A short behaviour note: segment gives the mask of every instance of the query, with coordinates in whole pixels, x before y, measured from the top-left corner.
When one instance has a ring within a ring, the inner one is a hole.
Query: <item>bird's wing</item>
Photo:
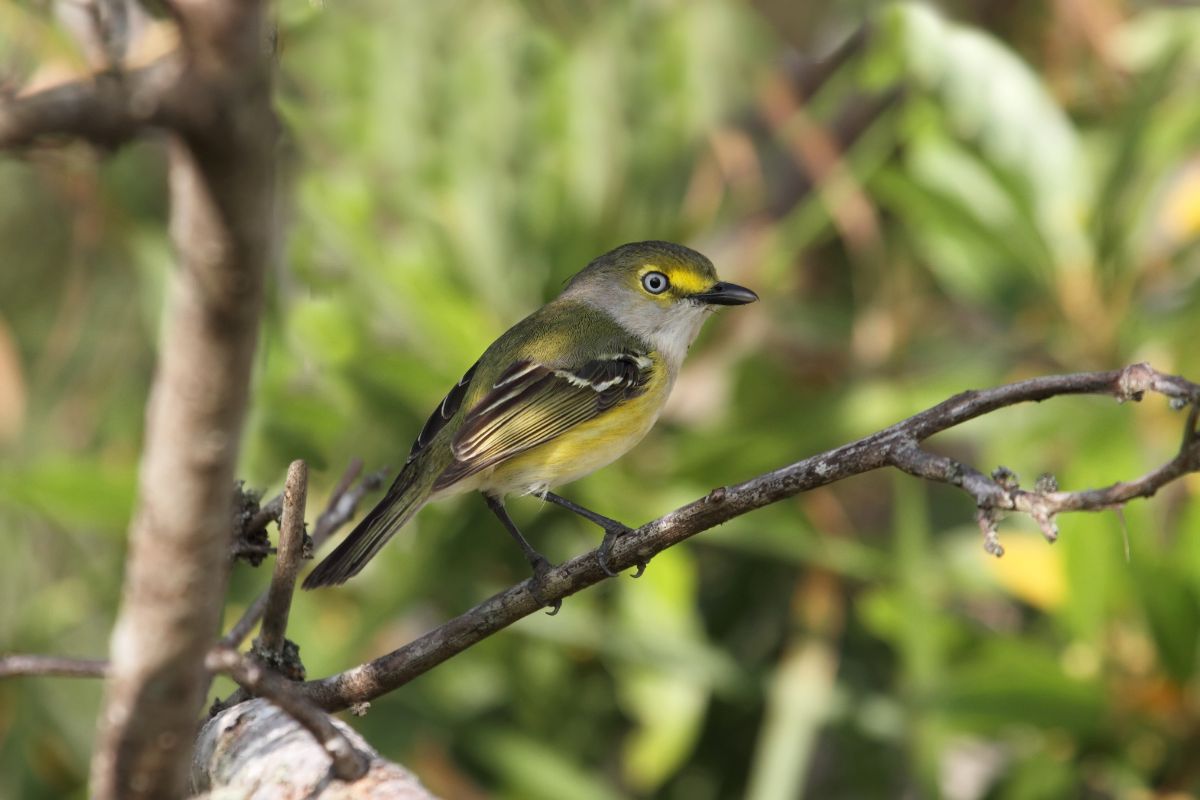
[[[591,360],[575,368],[554,367],[532,361],[518,361],[503,373],[484,397],[469,410],[450,443],[454,460],[438,477],[433,488],[437,491],[473,474],[546,442],[618,405],[645,392],[654,364],[647,354],[627,350]]]
[[[420,455],[435,437],[448,423],[461,406],[466,396],[471,382],[478,366],[477,361],[451,389],[430,416],[415,440],[405,463],[410,463]]]

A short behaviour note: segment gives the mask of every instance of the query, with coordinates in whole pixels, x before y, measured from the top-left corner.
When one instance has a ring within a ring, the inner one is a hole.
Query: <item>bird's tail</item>
[[[430,492],[429,480],[422,480],[415,460],[404,467],[386,494],[329,556],[324,559],[307,577],[302,585],[304,589],[340,584],[357,574],[391,537],[422,507]]]

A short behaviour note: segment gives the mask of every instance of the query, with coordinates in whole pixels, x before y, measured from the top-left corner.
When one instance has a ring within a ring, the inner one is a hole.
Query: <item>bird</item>
[[[525,538],[505,509],[505,496],[533,495],[563,507],[599,525],[605,533],[597,557],[605,574],[615,575],[607,563],[614,540],[632,529],[550,491],[608,465],[636,445],[656,422],[678,377],[684,358],[706,319],[718,308],[755,302],[759,296],[748,288],[719,280],[711,260],[695,250],[663,240],[626,243],[596,258],[566,282],[561,294],[504,332],[448,392],[418,434],[402,469],[382,499],[305,579],[304,589],[341,584],[361,571],[387,541],[427,503],[476,490],[520,548],[534,573],[534,597],[555,614],[561,603],[544,603],[537,589],[551,565]]]

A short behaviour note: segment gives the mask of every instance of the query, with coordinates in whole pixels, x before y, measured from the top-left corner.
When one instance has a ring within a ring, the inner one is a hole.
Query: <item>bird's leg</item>
[[[550,615],[556,615],[561,608],[562,600],[546,602],[541,595],[539,589],[543,582],[546,574],[551,568],[550,562],[529,544],[507,512],[500,498],[494,495],[483,493],[483,497],[489,508],[499,519],[505,528],[522,550],[533,571],[534,581],[531,592],[536,600],[542,605],[551,607]]]
[[[605,532],[598,554],[598,561],[601,568],[607,575],[614,576],[618,575],[608,565],[608,559],[613,543],[618,537],[631,533],[632,529],[617,521],[587,509],[563,497],[548,491],[543,491],[539,496],[573,512],[587,519],[600,526]],[[647,565],[645,561],[638,561],[638,568],[633,577],[641,577]]]

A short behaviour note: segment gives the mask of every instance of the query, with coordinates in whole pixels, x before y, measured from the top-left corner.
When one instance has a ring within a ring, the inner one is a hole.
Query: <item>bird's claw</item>
[[[602,550],[597,557],[597,561],[602,571],[609,577],[615,577],[619,574],[608,566],[606,553]]]
[[[602,571],[609,577],[615,577],[619,574],[609,566],[608,562],[613,544],[617,538],[632,533],[634,529],[624,526],[605,527],[605,533],[597,555],[597,561]],[[638,569],[632,577],[637,578],[644,574],[647,562],[638,559],[637,564]]]
[[[560,611],[562,604],[562,599],[546,600],[541,590],[544,585],[546,577],[552,567],[548,560],[543,557],[539,556],[530,563],[533,569],[533,575],[529,589],[536,602],[543,607],[551,607],[547,614],[552,617]]]

